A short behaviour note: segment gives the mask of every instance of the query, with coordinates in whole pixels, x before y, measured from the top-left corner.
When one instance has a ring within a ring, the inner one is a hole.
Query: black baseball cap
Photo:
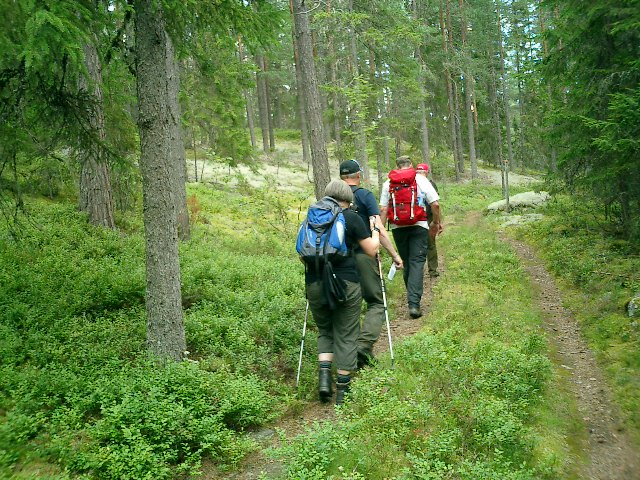
[[[344,161],[340,164],[339,171],[340,169],[340,175],[347,175],[356,173],[362,171],[361,167],[357,160],[353,159],[348,160]]]

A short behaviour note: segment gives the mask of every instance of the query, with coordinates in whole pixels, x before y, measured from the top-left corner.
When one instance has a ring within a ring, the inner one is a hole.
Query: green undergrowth
[[[0,478],[58,478],[157,479],[182,477],[197,473],[205,456],[220,470],[230,469],[256,445],[243,434],[272,420],[294,403],[292,384],[300,339],[299,325],[304,308],[302,269],[292,249],[295,224],[287,219],[289,206],[299,201],[268,190],[253,190],[244,185],[243,193],[194,185],[189,188],[193,223],[192,239],[181,245],[182,288],[189,361],[163,365],[149,358],[145,348],[144,267],[144,243],[139,216],[120,216],[121,231],[115,232],[89,226],[72,204],[30,199],[26,205],[31,214],[21,226],[19,240],[0,230]]]
[[[435,287],[433,307],[419,333],[395,346],[396,368],[391,371],[388,357],[383,357],[381,367],[362,371],[355,380],[348,402],[339,409],[337,421],[317,424],[298,437],[283,441],[286,445],[272,453],[285,463],[288,479],[494,479],[574,479],[573,448],[566,439],[576,436],[576,411],[560,386],[559,376],[546,356],[548,345],[540,326],[541,318],[532,301],[529,284],[516,255],[483,224],[450,227],[439,241],[439,253],[445,257],[446,273]]]
[[[634,295],[640,294],[640,245],[614,237],[611,223],[606,219],[601,205],[587,202],[582,199],[560,196],[538,211],[544,214],[542,220],[518,228],[514,234],[534,244],[550,271],[558,278],[565,300],[580,324],[581,330],[596,353],[599,363],[603,366],[613,388],[617,402],[623,409],[625,426],[640,447],[640,319],[628,317],[625,305]]]

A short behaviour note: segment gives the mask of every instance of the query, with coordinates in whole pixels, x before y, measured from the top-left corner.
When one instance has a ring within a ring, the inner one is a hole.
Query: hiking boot
[[[349,391],[350,389],[350,381],[349,381],[345,383],[339,383],[341,382],[336,383],[336,400],[335,404],[338,406],[343,404],[345,396]]]
[[[372,366],[375,364],[375,359],[373,355],[370,350],[357,351],[357,369],[361,369],[365,367]]]
[[[418,307],[409,307],[409,314],[411,318],[416,319],[421,317],[423,315]]]
[[[319,397],[322,402],[325,403],[329,401],[333,394],[332,387],[333,380],[332,378],[331,369],[325,368],[319,368]]]
[[[439,272],[437,271],[430,271],[429,274],[430,278],[435,278],[439,276]]]

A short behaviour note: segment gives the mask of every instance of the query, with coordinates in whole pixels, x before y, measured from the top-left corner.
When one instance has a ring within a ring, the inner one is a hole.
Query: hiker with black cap
[[[371,222],[365,223],[355,212],[348,208],[353,200],[353,191],[343,180],[333,180],[325,188],[325,196],[320,202],[337,204],[336,212],[342,213],[344,222],[338,234],[346,243],[346,255],[334,257],[329,264],[317,262],[311,257],[305,261],[305,279],[307,299],[315,322],[318,328],[319,396],[321,401],[327,402],[333,394],[332,365],[334,359],[337,371],[335,404],[340,405],[349,389],[351,374],[357,367],[357,344],[362,297],[355,257],[350,253],[357,246],[367,255],[373,258],[378,254],[380,229]],[[327,281],[332,281],[340,292],[340,298],[327,298]],[[328,267],[332,268],[330,278],[325,275]]]
[[[396,159],[397,169],[389,172],[389,179],[384,184],[381,191],[380,203],[381,219],[383,223],[388,219],[391,225],[391,231],[399,253],[404,263],[403,278],[407,291],[407,298],[410,317],[415,319],[422,316],[420,305],[423,289],[424,266],[426,262],[428,238],[429,234],[435,236],[442,231],[438,193],[424,176],[416,174],[411,159],[407,156],[401,156]],[[430,224],[427,220],[426,205],[431,207],[433,214],[433,220]]]
[[[381,278],[378,261],[368,255],[357,246],[354,251],[358,270],[363,298],[367,305],[358,340],[358,368],[370,365],[373,360],[373,347],[381,332],[385,319],[385,310]],[[377,200],[372,192],[360,186],[362,169],[359,163],[352,159],[341,162],[339,170],[341,179],[350,186],[354,197],[352,206],[368,226],[372,222],[380,231],[380,245],[387,250],[397,268],[403,268],[403,263],[380,219],[380,211],[378,207]]]

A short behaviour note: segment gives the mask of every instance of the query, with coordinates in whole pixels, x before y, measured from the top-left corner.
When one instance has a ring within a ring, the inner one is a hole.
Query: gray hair
[[[340,175],[340,178],[344,180],[345,179],[349,178],[352,179],[357,178],[360,174],[360,172],[353,172],[355,173],[348,174],[344,174]]]
[[[398,167],[402,167],[413,166],[412,162],[409,156],[405,155],[401,156],[396,159],[396,164]]]
[[[346,202],[351,203],[353,199],[353,193],[349,185],[342,180],[332,180],[326,187],[324,192],[325,196],[329,196],[337,201],[342,201]]]

